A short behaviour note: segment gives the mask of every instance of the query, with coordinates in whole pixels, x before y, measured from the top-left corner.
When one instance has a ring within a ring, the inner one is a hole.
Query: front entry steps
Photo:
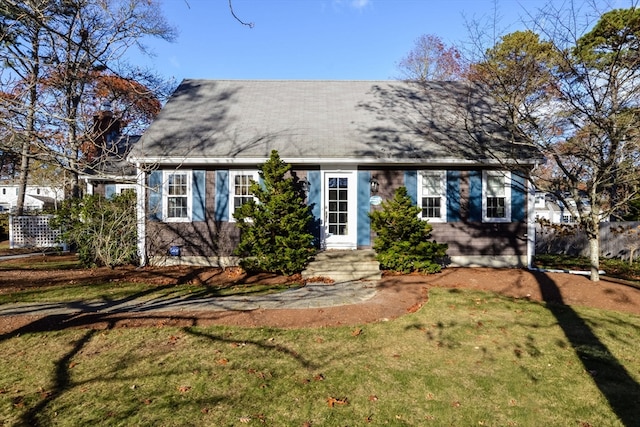
[[[375,251],[371,249],[363,250],[326,250],[318,253],[302,273],[303,279],[318,277],[330,278],[336,282],[342,282],[358,280],[377,280],[381,279],[381,274],[379,262],[375,258]]]

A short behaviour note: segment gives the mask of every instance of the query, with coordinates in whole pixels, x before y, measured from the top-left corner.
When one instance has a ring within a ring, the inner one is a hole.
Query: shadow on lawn
[[[584,319],[569,306],[565,304],[560,290],[555,282],[547,275],[543,273],[534,273],[547,308],[554,316],[583,365],[586,372],[590,374],[594,382],[622,423],[628,427],[640,425],[640,386],[619,361],[599,339]]]
[[[41,413],[65,393],[77,386],[72,380],[70,372],[73,366],[73,358],[82,352],[85,347],[99,330],[108,330],[116,328],[121,321],[133,320],[137,318],[125,315],[114,317],[114,313],[68,313],[44,316],[12,331],[4,334],[0,334],[0,343],[25,333],[92,327],[72,344],[70,350],[53,363],[55,367],[52,373],[52,384],[48,390],[40,392],[40,400],[22,414],[21,419],[22,425],[36,427],[50,423],[42,418]],[[231,340],[223,336],[202,332],[194,328],[198,323],[198,317],[185,315],[168,317],[160,313],[143,316],[144,321],[156,319],[160,323],[168,320],[192,326],[182,327],[183,331],[191,335],[213,341],[233,344],[236,340]],[[309,368],[315,368],[314,364],[295,351],[283,345],[257,341],[244,341],[244,343],[272,351],[295,360],[302,366]],[[145,293],[141,293],[122,300],[113,302],[113,304],[122,303],[126,300],[141,297]],[[220,312],[221,317],[229,314]]]

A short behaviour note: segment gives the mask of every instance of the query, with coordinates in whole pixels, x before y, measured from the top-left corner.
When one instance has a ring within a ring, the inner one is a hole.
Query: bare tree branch
[[[252,22],[245,22],[240,19],[235,13],[233,9],[232,2],[232,0],[229,0],[229,8],[232,15],[235,19],[243,25],[250,27],[248,28],[252,28],[256,25]]]

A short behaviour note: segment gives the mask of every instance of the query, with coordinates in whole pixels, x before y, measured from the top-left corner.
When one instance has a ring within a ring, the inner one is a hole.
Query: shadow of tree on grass
[[[600,340],[585,320],[573,309],[565,303],[559,288],[555,282],[547,275],[543,273],[534,273],[548,310],[552,313],[584,367],[585,371],[589,373],[598,388],[622,423],[627,427],[640,426],[640,385],[629,373],[624,366],[609,350]]]

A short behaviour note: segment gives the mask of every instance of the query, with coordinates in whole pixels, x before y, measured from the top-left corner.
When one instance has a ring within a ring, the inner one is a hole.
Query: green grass
[[[144,300],[189,297],[199,298],[250,295],[254,296],[271,294],[303,286],[302,283],[295,283],[276,285],[252,284],[235,284],[222,287],[208,286],[193,284],[165,285],[153,285],[137,282],[108,282],[104,283],[91,283],[66,284],[51,286],[41,286],[34,288],[26,288],[5,293],[0,293],[0,305],[11,303],[56,302],[54,303],[80,301],[104,301],[125,300],[131,297],[135,297]]]
[[[621,426],[639,425],[640,360],[637,356],[637,340],[640,335],[640,316],[592,309],[552,306],[502,297],[491,293],[431,288],[429,302],[419,311],[392,321],[354,327],[303,329],[241,328],[227,327],[151,328],[42,332],[0,337],[0,425],[50,425],[61,426],[94,425],[182,426],[186,425],[355,426],[365,425],[414,426]],[[331,398],[339,400],[331,407],[327,401]]]
[[[82,267],[77,259],[71,260],[67,258],[49,254],[46,256],[39,256],[29,257],[27,262],[25,258],[20,258],[13,260],[9,260],[0,262],[0,272],[12,270],[69,270],[80,269]]]
[[[548,268],[574,270],[581,270],[590,271],[590,260],[586,257],[577,257],[565,255],[556,255],[540,254],[535,256],[535,265],[540,268]],[[627,260],[600,258],[600,269],[605,271],[608,276],[616,277],[622,279],[636,281],[640,282],[640,260],[631,265]]]

